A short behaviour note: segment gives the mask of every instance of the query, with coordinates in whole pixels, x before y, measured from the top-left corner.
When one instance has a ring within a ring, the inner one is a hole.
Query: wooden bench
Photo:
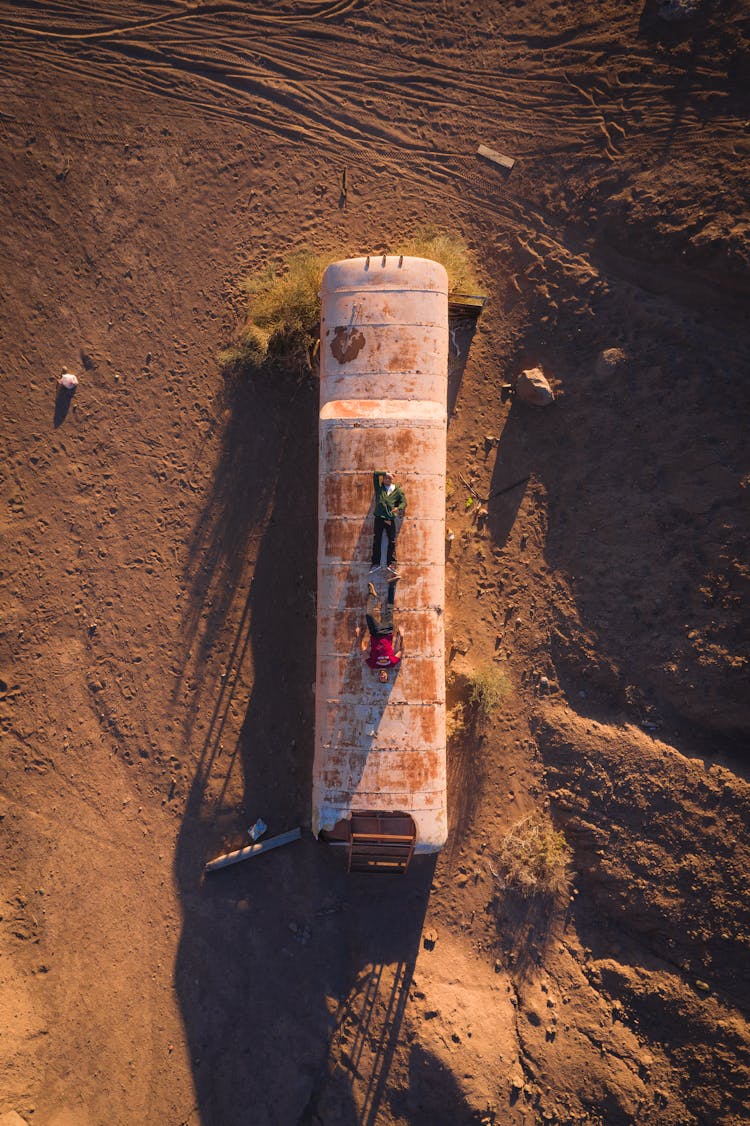
[[[416,836],[416,827],[413,818],[409,814],[365,811],[351,814],[350,824],[349,855],[348,871],[353,872],[371,872],[405,874],[414,851]]]

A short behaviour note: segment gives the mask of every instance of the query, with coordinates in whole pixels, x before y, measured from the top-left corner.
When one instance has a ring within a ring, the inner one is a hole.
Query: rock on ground
[[[554,394],[550,385],[540,368],[534,368],[522,371],[517,380],[516,391],[518,398],[530,405],[542,407],[550,405],[554,400]]]
[[[659,0],[657,7],[657,12],[660,18],[668,22],[677,22],[690,19],[697,15],[702,5],[702,0]]]

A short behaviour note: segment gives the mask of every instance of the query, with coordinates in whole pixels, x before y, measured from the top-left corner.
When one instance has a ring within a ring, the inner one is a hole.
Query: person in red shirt
[[[369,667],[381,670],[380,680],[387,679],[387,669],[398,666],[402,658],[403,643],[401,633],[397,634],[395,648],[394,641],[393,615],[395,596],[395,589],[398,578],[393,577],[388,583],[387,599],[379,623],[375,617],[375,612],[380,602],[377,591],[372,583],[368,583],[368,594],[366,610],[366,620],[370,638],[370,651],[366,661]]]

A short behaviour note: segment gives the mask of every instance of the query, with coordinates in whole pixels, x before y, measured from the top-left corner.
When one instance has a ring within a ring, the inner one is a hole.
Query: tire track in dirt
[[[329,91],[352,94],[363,86],[377,89],[380,98],[397,98],[404,120],[410,107],[418,116],[443,111],[447,121],[472,96],[479,135],[484,107],[505,105],[509,113],[508,132],[547,137],[552,146],[578,146],[584,137],[601,134],[605,155],[615,160],[629,131],[621,122],[628,119],[619,90],[586,90],[574,70],[575,58],[561,60],[568,65],[561,75],[543,62],[524,61],[524,74],[513,68],[468,68],[460,57],[453,66],[441,59],[441,66],[425,64],[416,39],[386,66],[375,50],[364,51],[354,34],[341,27],[326,37],[316,52],[313,75],[300,71],[298,62],[307,42],[294,36],[268,40],[252,28],[249,35],[261,41],[248,66],[248,51],[227,39],[225,31],[200,28],[189,34],[152,44],[131,40],[109,45],[103,58],[85,51],[80,59],[69,53],[64,69],[112,85],[113,52],[125,53],[129,61],[116,69],[118,86],[182,100],[190,109],[228,119],[239,116],[269,130],[284,130],[289,139],[321,141],[335,127],[334,146],[388,141],[409,148],[419,144],[410,129],[383,128],[383,119],[393,116],[370,111],[361,101],[362,113],[338,121]],[[636,55],[628,64],[634,80],[630,85],[631,118],[648,110],[650,143],[662,131],[667,138],[674,123],[674,107],[666,103],[662,111],[654,104],[659,92],[669,93],[671,78],[663,74],[660,83],[642,81],[642,72],[650,60]],[[554,37],[556,44],[578,41],[577,54],[608,50],[611,45],[570,35]],[[680,128],[684,133],[702,125],[698,115],[686,106]],[[59,65],[54,53],[44,49],[34,54],[49,68]],[[354,59],[348,78],[341,77],[341,58]],[[240,97],[240,108],[226,106],[226,96]],[[196,80],[202,85],[205,97],[195,97]],[[624,85],[621,69],[615,75],[618,87]],[[243,40],[247,43],[248,27],[243,27]],[[439,155],[453,155],[449,147]],[[134,73],[131,59],[139,61]]]
[[[279,52],[265,51],[265,66],[249,66],[228,53],[200,47],[183,56],[135,43],[120,43],[117,49],[141,65],[135,73],[130,61],[120,64],[108,56],[101,60],[89,54],[61,63],[55,53],[43,50],[32,54],[51,70],[97,79],[106,85],[180,99],[190,109],[217,115],[223,120],[242,117],[274,131],[280,128],[279,112],[286,114],[285,131],[299,139],[309,132],[317,139],[338,124],[337,144],[364,137],[413,147],[419,144],[406,133],[383,128],[378,116],[361,100],[362,113],[355,118],[337,120],[329,91],[336,90],[356,104],[355,91],[365,85],[377,88],[381,98],[389,95],[400,100],[403,119],[409,106],[424,118],[426,112],[442,111],[448,123],[470,93],[476,100],[477,135],[481,135],[484,110],[502,105],[516,114],[508,123],[508,133],[548,138],[553,154],[556,148],[578,146],[583,138],[601,129],[611,150],[611,131],[627,132],[615,119],[623,114],[599,103],[568,76],[513,80],[508,91],[494,89],[484,81],[472,84],[465,70],[458,71],[452,87],[444,67],[439,74],[414,74],[405,76],[361,66],[352,78],[334,77],[339,56],[332,57],[329,67],[319,66],[314,80],[302,77],[292,64],[297,49],[291,45]],[[196,97],[193,79],[200,79],[208,97]],[[661,120],[665,134],[671,125],[672,113],[666,109]],[[256,98],[267,105],[265,111],[250,112]],[[226,106],[226,95],[240,98],[239,107]],[[456,155],[455,148],[439,149],[435,155]],[[565,83],[577,97],[565,99]],[[438,79],[449,87],[438,92]],[[646,101],[653,97],[653,88],[646,93]],[[507,81],[507,75],[497,75],[498,81]],[[269,80],[268,69],[276,73]]]
[[[354,178],[374,173],[396,177],[422,191],[427,187],[439,187],[443,195],[464,206],[469,202],[481,208],[484,220],[492,220],[515,225],[534,241],[540,240],[545,254],[557,260],[572,263],[582,255],[581,247],[571,247],[570,240],[552,217],[532,208],[529,202],[499,195],[504,186],[504,179],[491,168],[484,172],[478,166],[474,155],[460,154],[458,159],[449,157],[439,162],[436,154],[423,152],[404,153],[402,149],[379,149],[374,152],[356,151],[346,154],[336,153],[339,165],[348,167]],[[126,144],[133,147],[144,144],[142,136],[125,138],[111,135],[76,132],[67,135],[92,143]],[[205,146],[200,138],[189,142],[197,147],[226,149],[226,141]],[[183,148],[188,143],[185,139],[172,138],[169,143]],[[142,455],[149,463],[159,456],[148,449]],[[157,147],[162,147],[165,139],[156,135],[152,142]]]
[[[326,2],[313,4],[308,12],[296,14],[250,12],[241,4],[222,3],[206,4],[196,11],[166,13],[151,19],[89,31],[67,31],[57,28],[13,21],[0,21],[0,28],[17,31],[43,38],[79,41],[108,38],[167,24],[203,19],[208,15],[230,15],[234,13],[244,23],[249,17],[267,26],[273,26],[303,23],[319,19],[329,19],[346,14],[360,4],[362,0],[330,0]],[[71,5],[62,4],[60,14],[69,18],[76,13]],[[90,17],[90,11],[82,6],[79,10],[82,17]],[[42,13],[40,18],[47,19],[46,13]]]
[[[503,107],[513,153],[523,155],[517,138],[526,135],[545,142],[548,161],[592,143],[592,156],[616,162],[668,144],[673,157],[692,148],[694,131],[704,126],[697,110],[686,105],[681,109],[680,136],[676,136],[673,80],[667,72],[643,77],[652,62],[647,52],[631,51],[622,65],[591,79],[591,54],[607,57],[622,45],[585,25],[546,36],[504,35],[501,48],[518,43],[540,53],[512,66],[496,66],[497,52],[478,51],[468,67],[465,49],[457,49],[433,63],[415,34],[401,38],[398,50],[384,61],[376,48],[362,45],[359,25],[328,25],[311,54],[308,40],[288,31],[289,23],[315,25],[316,17],[329,19],[354,9],[355,4],[321,5],[293,20],[274,17],[250,28],[244,23],[239,41],[229,39],[223,17],[231,21],[240,11],[230,3],[119,28],[117,43],[80,43],[94,34],[66,35],[68,42],[45,45],[57,33],[51,32],[33,52],[15,43],[12,49],[41,66],[102,84],[109,91],[153,95],[181,105],[186,123],[197,116],[313,148],[360,175],[375,172],[393,175],[421,190],[438,188],[458,202],[480,205],[485,218],[520,223],[552,244],[560,257],[575,255],[549,215],[532,214],[508,192],[499,174],[478,168],[473,149],[451,143],[456,134],[451,120],[461,108],[482,137],[485,109]],[[90,142],[140,144],[144,140],[78,131],[77,135]],[[436,149],[424,141],[442,124],[449,143]],[[696,74],[709,88],[720,76],[705,64]],[[133,37],[134,32],[158,32],[168,22],[169,36],[160,40]],[[344,114],[333,101],[332,91],[354,109]],[[549,51],[563,52],[556,65],[548,65]],[[262,141],[256,138],[250,149],[260,158]],[[201,139],[194,144],[207,148],[224,146]],[[639,127],[638,116],[648,122],[648,131]],[[184,146],[185,137],[168,142]]]
[[[119,72],[117,83],[112,81],[112,67],[110,63],[97,73],[97,68],[87,63],[78,66],[62,65],[42,52],[34,56],[44,62],[48,70],[57,70],[70,76],[75,74],[90,81],[98,78],[104,85],[138,93],[146,92],[181,102],[194,114],[213,118],[222,123],[232,122],[243,126],[254,125],[265,133],[297,142],[307,142],[330,149],[340,148],[342,144],[365,145],[377,142],[419,151],[426,149],[416,138],[388,127],[373,118],[363,127],[356,117],[341,117],[335,137],[331,138],[332,117],[321,108],[297,104],[301,93],[292,89],[287,92],[257,84],[250,91],[244,78],[239,80],[222,75],[205,75],[205,64],[188,67],[188,71],[202,72],[202,91],[205,97],[198,97],[193,86],[182,82],[183,73],[161,65],[155,70],[140,70],[136,79],[126,67]],[[227,94],[240,94],[242,98],[239,108],[228,107],[224,102]]]
[[[368,145],[352,143],[349,137],[348,151],[343,136],[333,142],[328,135],[318,137],[317,151],[328,152],[335,157],[337,166],[349,168],[351,172],[362,177],[374,173],[389,175],[414,185],[418,190],[439,187],[444,194],[449,193],[456,203],[466,204],[468,190],[473,201],[481,205],[485,216],[507,221],[517,221],[524,209],[515,201],[497,195],[498,188],[503,186],[500,177],[491,170],[484,174],[476,170],[476,156],[465,153],[435,153],[423,149],[407,152],[401,147],[380,148],[373,151]],[[91,143],[99,142],[136,146],[143,143],[141,136],[127,137],[83,131],[68,134]],[[192,143],[200,147],[225,148],[226,142],[209,145],[198,139]],[[247,122],[243,115],[233,115],[233,122],[246,126]],[[153,142],[157,147],[164,144],[164,138],[156,137]],[[267,124],[262,115],[256,123],[262,129]],[[186,141],[177,139],[170,142],[182,148]],[[299,140],[293,133],[287,140],[295,145]]]

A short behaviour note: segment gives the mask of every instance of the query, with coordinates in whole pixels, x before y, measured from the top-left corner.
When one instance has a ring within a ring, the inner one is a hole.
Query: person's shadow
[[[60,427],[67,417],[71,404],[75,395],[76,388],[68,389],[61,385],[58,385],[55,401],[53,421],[55,430]]]

